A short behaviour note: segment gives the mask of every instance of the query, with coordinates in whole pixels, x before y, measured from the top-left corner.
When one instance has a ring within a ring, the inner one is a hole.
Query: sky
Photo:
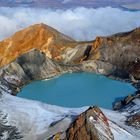
[[[96,38],[96,36],[104,36],[109,35],[120,32],[128,31],[140,26],[140,11],[135,12],[129,11],[124,11],[120,9],[116,8],[107,7],[103,8],[99,8],[95,9],[91,8],[78,7],[74,9],[61,10],[57,9],[58,10],[50,9],[42,9],[28,8],[14,7],[16,8],[1,7],[0,10],[0,40],[2,40],[10,36],[17,31],[22,29],[30,25],[38,23],[44,23],[71,37],[79,41],[92,40]]]

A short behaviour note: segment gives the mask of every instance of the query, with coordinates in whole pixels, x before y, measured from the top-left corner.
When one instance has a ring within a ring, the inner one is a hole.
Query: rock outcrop
[[[129,32],[117,34],[106,37],[97,37],[96,40],[88,42],[78,42],[62,34],[49,26],[42,24],[36,24],[16,33],[10,38],[0,42],[0,99],[0,109],[5,113],[10,114],[10,117],[18,122],[25,125],[24,131],[25,135],[24,138],[28,137],[28,139],[34,138],[37,139],[42,139],[46,138],[55,139],[74,140],[72,139],[85,140],[93,139],[100,140],[113,140],[114,137],[110,129],[110,123],[114,132],[118,134],[114,128],[114,126],[120,129],[120,127],[115,125],[114,120],[110,122],[98,107],[91,107],[80,115],[77,113],[75,116],[70,110],[65,112],[61,107],[61,113],[55,109],[51,113],[49,106],[45,106],[41,107],[37,102],[33,112],[34,114],[38,112],[38,108],[42,109],[41,115],[47,116],[50,113],[56,117],[48,123],[48,121],[44,120],[43,121],[40,132],[37,131],[38,126],[34,126],[35,119],[39,116],[32,118],[30,112],[28,112],[28,101],[23,101],[27,103],[26,110],[23,109],[23,104],[19,102],[24,99],[16,99],[15,101],[11,95],[4,95],[5,93],[16,94],[25,85],[35,80],[49,79],[67,72],[77,72],[81,71],[94,72],[102,74],[122,80],[129,80],[135,87],[140,88],[140,49],[140,27],[134,30]],[[116,115],[121,114],[124,123],[122,127],[126,129],[129,124],[137,129],[139,129],[140,124],[139,113],[139,93],[135,95],[129,96],[123,100],[115,104],[114,109],[120,111]],[[15,111],[27,119],[26,114],[33,119],[25,123],[15,117],[11,111],[17,102],[19,106]],[[108,118],[112,119],[111,113],[105,113],[109,116]],[[27,127],[30,133],[27,137],[26,132]],[[46,129],[45,134],[42,134],[42,130]],[[124,112],[128,115],[125,116],[120,113]],[[7,104],[8,98],[12,99]],[[58,131],[59,127],[64,131]],[[33,134],[36,129],[37,134]],[[34,129],[30,128],[33,124]],[[137,132],[134,136],[138,137]],[[17,124],[19,128],[24,129]],[[29,100],[29,104],[33,104]],[[44,128],[44,121],[46,126]],[[16,129],[18,134],[18,129]]]
[[[108,119],[105,116],[101,110],[97,107],[90,107],[90,108],[78,116],[74,122],[71,125],[66,132],[64,140],[97,140],[113,140],[114,138],[112,133],[109,127]],[[58,133],[55,137],[57,136],[58,137]],[[61,135],[59,135],[61,137],[62,133]]]
[[[106,37],[97,37],[95,41],[94,40],[91,47],[89,50],[89,45],[85,46],[85,49],[82,54],[81,60],[80,58],[74,59],[79,52],[81,55],[81,48],[83,48],[84,47],[74,48],[69,51],[69,49],[66,53],[66,54],[65,58],[69,58],[69,53],[72,57],[72,50],[74,52],[76,52],[74,56],[69,59],[69,62],[73,62],[90,61],[96,61],[101,62],[105,64],[107,64],[107,63],[113,66],[114,67],[110,67],[112,71],[111,75],[116,76],[114,77],[119,77],[122,79],[129,79],[130,75],[134,77],[135,79],[139,79],[139,71],[140,60],[139,62],[140,56],[140,28],[137,28],[132,31],[124,33],[121,33]],[[86,56],[85,58],[85,52],[88,52]]]
[[[135,107],[129,106],[127,113],[126,110],[119,112],[104,109],[100,109],[97,107],[93,107],[89,108],[85,107],[77,109],[68,108],[64,108],[56,106],[45,104],[37,101],[33,101],[16,97],[9,94],[3,93],[1,95],[1,88],[0,91],[0,122],[2,125],[0,126],[1,130],[0,135],[2,135],[2,138],[9,138],[9,136],[12,136],[10,140],[15,140],[15,136],[19,140],[47,140],[51,139],[52,140],[67,139],[75,137],[81,140],[81,133],[84,139],[86,136],[92,140],[95,140],[96,137],[99,140],[111,139],[120,140],[125,140],[127,137],[130,140],[139,140],[140,134],[138,129],[133,129],[133,127],[128,125],[125,121],[127,120],[127,116],[129,116],[140,109]]]
[[[129,114],[125,116],[127,117],[125,118],[127,118],[125,122],[126,124],[139,130],[140,128],[140,103],[139,105],[140,101],[140,91],[137,91],[134,95],[130,95],[125,98],[124,99],[119,101],[114,104],[113,109],[118,111],[121,112],[125,112]]]
[[[11,89],[14,93],[15,94],[20,91],[20,88],[35,80],[49,79],[62,74],[64,73],[73,72],[82,71],[82,65],[65,65],[61,63],[56,62],[47,57],[44,52],[39,51],[39,50],[34,49],[24,54],[19,57],[13,62],[7,65],[0,70],[0,76],[7,85],[9,85],[9,89]]]
[[[71,48],[75,42],[74,40],[61,33],[54,29],[44,24],[37,24],[32,26],[31,26],[16,33],[14,35],[7,39],[1,42],[0,43],[0,66],[3,66],[9,63],[17,58],[21,55],[33,49],[37,49],[43,52],[50,58],[57,60],[61,59],[61,58],[60,54],[70,45]]]
[[[130,126],[134,126],[133,127],[139,130],[140,128],[140,113],[133,115],[128,117],[126,121],[126,124]]]
[[[86,72],[87,70],[97,72],[102,74],[109,75],[123,79],[130,79],[130,76],[136,80],[140,79],[139,69],[140,61],[140,28],[137,28],[132,31],[124,33],[121,33],[106,37],[97,37],[96,40],[88,42],[78,42],[64,35],[52,28],[46,25],[42,24],[36,24],[20,31],[16,33],[12,36],[4,41],[0,42],[0,66],[4,66],[15,60],[23,54],[28,52],[33,49],[37,49],[45,53],[46,56],[54,61],[65,64],[83,64]],[[92,65],[88,65],[92,63]],[[90,70],[89,69],[90,66]]]
[[[138,90],[135,94],[129,95],[123,99],[114,103],[113,108],[115,110],[120,110],[128,105],[132,103],[133,100],[138,99],[140,98],[140,93]]]

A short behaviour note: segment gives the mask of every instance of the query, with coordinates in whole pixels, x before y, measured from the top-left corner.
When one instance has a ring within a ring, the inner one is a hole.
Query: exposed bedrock
[[[138,80],[140,77],[139,69],[140,69],[139,64],[140,66],[140,28],[138,28],[134,30],[129,32],[116,34],[111,36],[105,37],[97,37],[95,41],[94,40],[90,49],[89,46],[90,45],[80,47],[78,46],[70,50],[67,50],[65,57],[65,60],[70,63],[71,62],[75,63],[83,61],[91,60],[95,60],[99,61],[96,63],[100,62],[104,63],[104,66],[102,68],[103,70],[105,65],[107,64],[111,64],[107,66],[113,65],[108,69],[112,70],[112,75],[122,78],[127,79],[131,76],[133,78]],[[85,57],[85,53],[86,51],[86,55]],[[81,55],[81,59],[79,58]],[[84,50],[82,49],[85,48]],[[82,54],[81,52],[82,50]]]
[[[114,103],[113,108],[115,110],[121,112],[129,112],[129,115],[126,116],[127,119],[126,119],[125,123],[130,126],[132,126],[136,129],[140,129],[140,91],[137,91],[135,94],[129,95],[123,99]]]
[[[52,137],[49,139],[60,140],[58,139],[69,140],[103,140],[114,140],[113,134],[112,133],[109,127],[108,119],[105,116],[101,110],[97,107],[90,107],[90,108],[78,116],[76,119],[65,132],[60,132],[56,134]]]
[[[5,83],[9,83],[9,87],[11,87],[11,89],[21,88],[23,86],[35,80],[49,79],[51,78],[67,72],[73,72],[82,71],[82,65],[66,65],[58,63],[53,61],[49,58],[42,52],[34,49],[29,52],[26,53],[17,58],[15,61],[9,64],[1,69],[1,77]]]
[[[126,80],[132,83],[135,87],[140,88],[140,38],[140,27],[134,30],[129,32],[116,34],[111,36],[103,37],[97,37],[96,40],[87,42],[78,42],[62,34],[49,26],[42,24],[36,24],[16,33],[6,40],[0,42],[0,67],[1,65],[0,74],[0,109],[7,113],[15,122],[25,124],[18,118],[17,120],[10,110],[14,108],[16,112],[23,116],[23,118],[28,122],[24,129],[26,134],[26,127],[29,126],[27,130],[31,130],[30,135],[27,134],[28,139],[39,137],[34,132],[35,130],[30,127],[28,123],[29,123],[36,129],[42,128],[38,134],[38,135],[42,134],[42,129],[46,131],[45,137],[41,135],[41,139],[45,138],[70,140],[74,139],[81,140],[91,139],[102,140],[113,140],[114,138],[109,126],[108,120],[98,107],[91,107],[80,115],[77,113],[76,115],[66,111],[66,112],[61,108],[62,112],[56,109],[49,111],[50,107],[46,105],[41,106],[40,103],[35,103],[36,105],[34,109],[34,103],[8,95],[4,95],[5,93],[16,94],[25,85],[36,80],[49,79],[62,74],[70,72],[93,72],[106,75],[106,76],[121,80]],[[114,105],[114,109],[118,110],[120,115],[122,111],[128,114],[124,117],[122,114],[124,123],[122,126],[126,128],[130,125],[139,130],[139,108],[139,93],[136,95],[129,96]],[[47,120],[44,128],[44,124],[45,120],[35,120],[39,117],[37,115],[44,116],[47,118],[48,113],[51,113],[51,124],[49,126]],[[34,126],[36,121],[41,122],[43,126]],[[27,111],[29,110],[33,109],[34,117]],[[23,136],[19,134],[19,129],[15,129],[19,137],[19,138]],[[61,131],[58,131],[59,127],[64,128],[65,125],[65,130]],[[113,131],[114,129],[115,122],[111,122]],[[124,132],[126,130],[121,130],[118,125],[120,132]],[[36,115],[36,113],[41,109],[43,110]],[[27,121],[30,117],[34,120]],[[73,119],[73,116],[69,117],[68,115],[75,115]],[[13,124],[11,128],[16,128]],[[22,105],[26,103],[27,107]],[[15,108],[18,104],[17,111]],[[20,128],[19,123],[17,128]],[[59,115],[59,119],[55,119],[58,117]],[[25,117],[28,115],[29,118]],[[52,121],[54,115],[54,120]],[[63,117],[64,115],[68,116]]]
[[[76,65],[79,64],[83,65],[84,71],[91,71],[120,78],[121,79],[130,79],[135,82],[140,79],[139,69],[140,61],[140,28],[137,28],[129,32],[116,34],[111,36],[103,37],[98,37],[93,41],[82,42],[78,42],[68,37],[54,29],[46,25],[42,24],[36,24],[20,31],[16,33],[11,37],[0,42],[0,66],[4,66],[16,60],[16,63],[20,56],[26,53],[29,53],[32,49],[36,49],[42,52],[49,58],[53,61],[63,64],[68,64],[72,65],[72,64]],[[44,62],[41,57],[38,58],[42,60],[36,60],[38,61]],[[32,79],[33,75],[30,74]],[[33,58],[32,61],[36,61]]]
[[[70,72],[81,72],[85,71],[90,72],[94,72],[104,74],[110,73],[109,72],[112,67],[113,66],[107,63],[102,63],[104,62],[96,60],[90,61],[86,61],[81,63],[75,64],[66,64],[62,62],[57,62],[53,60],[52,60],[45,55],[45,53],[38,50],[34,49],[22,55],[16,59],[16,60],[9,64],[5,66],[0,70],[1,80],[5,83],[7,83],[8,87],[12,90],[14,94],[17,92],[19,92],[21,87],[35,80],[49,79],[62,74]]]

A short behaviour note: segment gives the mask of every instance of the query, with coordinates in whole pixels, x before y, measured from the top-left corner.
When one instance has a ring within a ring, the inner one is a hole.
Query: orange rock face
[[[140,71],[139,65],[140,59],[140,28],[136,28],[136,29],[129,32],[116,34],[111,36],[103,37],[98,37],[93,41],[82,42],[78,42],[72,39],[52,28],[46,25],[42,24],[36,24],[20,31],[14,34],[14,35],[9,38],[4,40],[5,41],[0,42],[0,67],[10,63],[23,54],[33,49],[37,49],[43,52],[51,59],[56,61],[63,62],[71,64],[78,64],[83,62],[84,61],[92,60],[103,61],[101,62],[110,64],[120,70],[125,72],[126,77],[129,77],[129,74],[138,79],[140,79],[139,71]],[[137,68],[136,70],[132,68],[132,65],[136,66],[137,64]],[[105,69],[99,63],[98,67],[100,65],[101,69]],[[129,65],[132,64],[131,66]]]
[[[72,39],[64,35],[52,28],[46,25],[42,24],[37,24],[32,26],[31,26],[14,34],[13,36],[1,42],[0,43],[0,66],[6,65],[7,64],[14,60],[19,56],[24,53],[34,48],[38,49],[46,53],[46,55],[50,58],[57,60],[61,59],[61,58],[60,54],[68,47],[73,47],[73,44],[75,44],[75,41]]]
[[[93,46],[91,52],[91,59],[95,59],[93,60],[98,59],[100,58],[100,53],[99,49],[101,48],[103,42],[103,38],[101,37],[96,37],[95,41],[93,41]]]

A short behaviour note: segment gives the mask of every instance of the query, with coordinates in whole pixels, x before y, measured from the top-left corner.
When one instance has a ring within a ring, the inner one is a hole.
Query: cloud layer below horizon
[[[140,26],[140,11],[135,12],[129,11],[123,11],[119,9],[110,7],[94,9],[92,8],[86,8],[80,7],[75,9],[61,10],[44,9],[24,8],[6,8],[2,7],[4,8],[0,8],[0,40],[2,40],[12,35],[13,33],[30,25],[38,23],[44,23],[51,26],[55,28],[61,32],[77,40],[82,40],[80,41],[88,40],[92,40],[97,36],[101,36],[114,34],[114,33],[127,31],[137,27]]]

